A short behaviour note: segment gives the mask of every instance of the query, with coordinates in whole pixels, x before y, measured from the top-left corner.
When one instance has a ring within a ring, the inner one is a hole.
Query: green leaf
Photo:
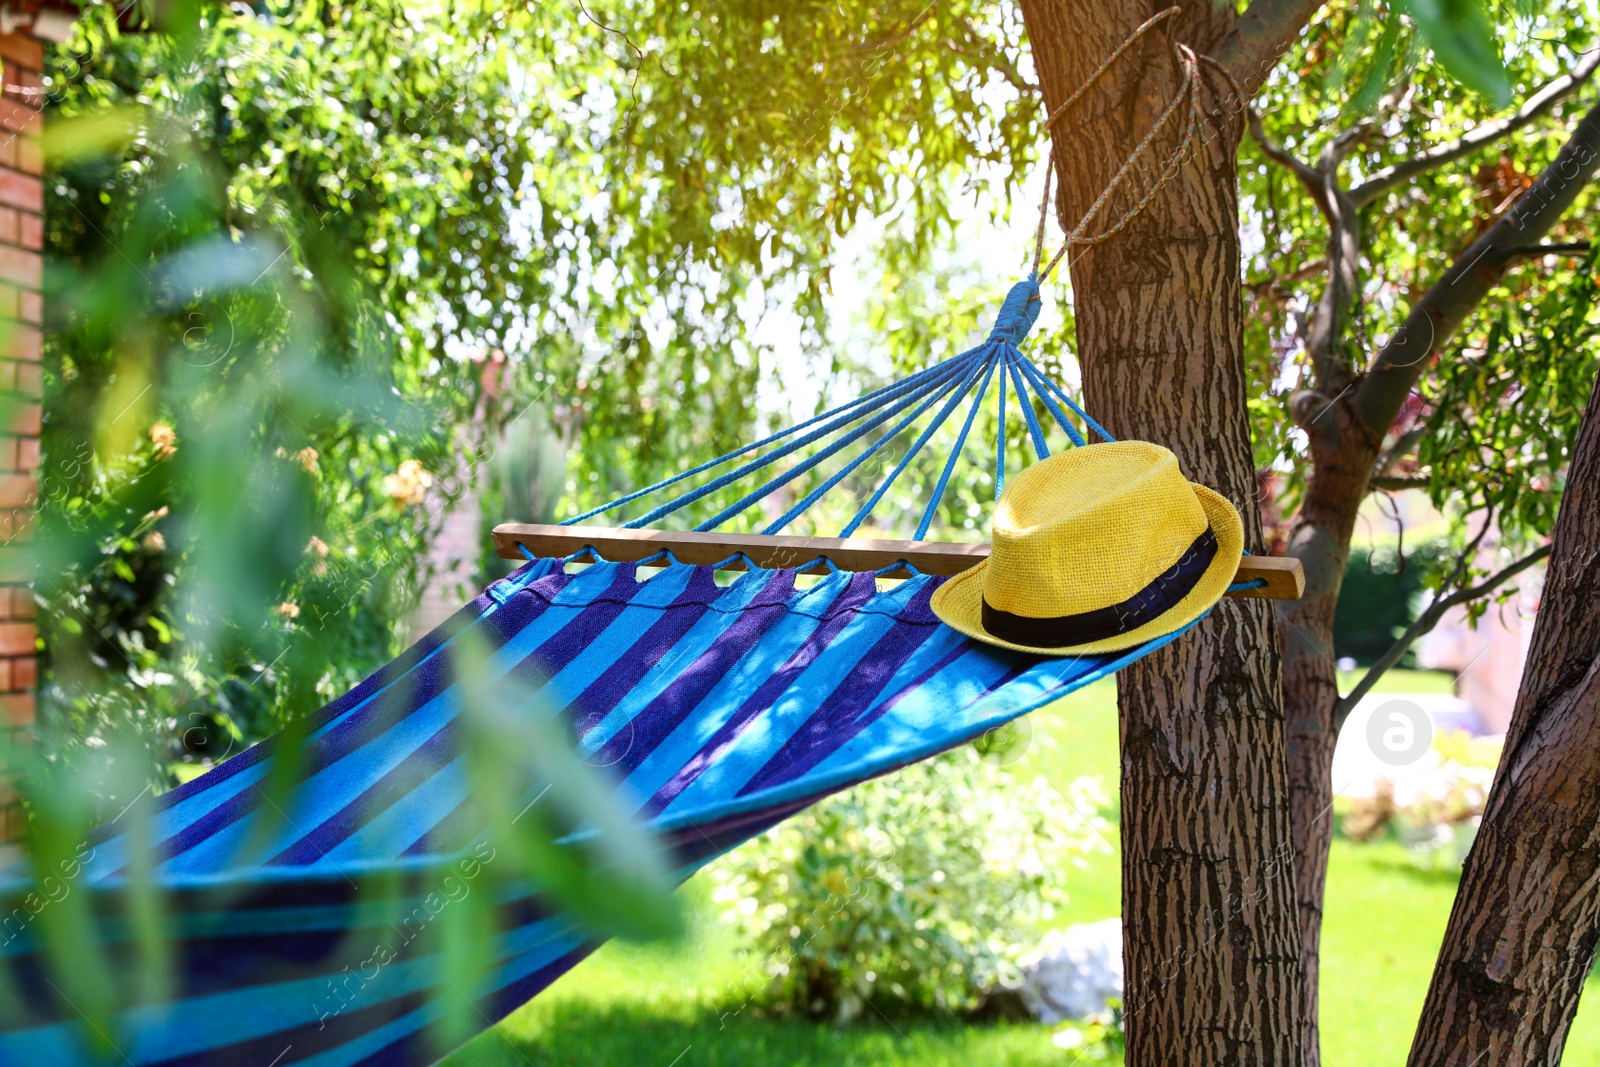
[[[1470,0],[1403,0],[1404,7],[1446,71],[1463,85],[1489,98],[1496,107],[1505,107],[1511,101],[1511,83],[1501,59],[1493,25],[1478,5]]]
[[[1393,77],[1400,29],[1400,19],[1397,12],[1391,11],[1385,20],[1370,66],[1365,77],[1351,97],[1349,108],[1356,113],[1370,112]]]

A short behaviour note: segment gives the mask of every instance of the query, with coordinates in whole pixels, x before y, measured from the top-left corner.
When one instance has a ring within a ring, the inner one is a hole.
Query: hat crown
[[[996,609],[1027,617],[1050,618],[1096,610],[1124,602],[1172,567],[1209,527],[1205,511],[1170,450],[1145,442],[1131,441],[1082,446],[1045,459],[1024,470],[1007,486],[994,516],[991,558],[983,580],[983,599]]]

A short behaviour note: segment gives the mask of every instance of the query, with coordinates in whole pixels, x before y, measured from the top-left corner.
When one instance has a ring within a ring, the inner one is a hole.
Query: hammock
[[[445,1010],[435,996],[439,947],[410,937],[412,915],[425,926],[444,879],[462,878],[494,855],[471,820],[462,746],[463,672],[470,669],[557,692],[577,751],[613,774],[617,794],[668,847],[678,879],[824,796],[956,746],[1110,673],[1178,636],[1173,634],[1130,651],[1095,657],[1039,658],[974,642],[938,622],[928,600],[944,578],[895,561],[881,571],[910,575],[897,583],[809,558],[763,568],[743,552],[719,564],[747,568],[732,584],[718,584],[715,565],[679,562],[670,551],[619,563],[581,552],[566,559],[534,557],[529,560],[400,657],[315,715],[302,755],[290,820],[275,821],[263,788],[276,755],[270,739],[159,798],[149,843],[174,929],[176,987],[117,1013],[113,1061],[165,1067],[214,1064],[411,1065],[434,1059],[429,1030]],[[1110,437],[1016,348],[1038,314],[1039,288],[1033,278],[1012,288],[989,338],[972,350],[579,518],[601,514],[743,460],[628,524],[649,525],[816,444],[817,448],[700,524],[712,529],[889,423],[889,428],[764,528],[774,535],[874,454],[932,412],[913,442],[841,533],[851,535],[966,395],[973,399],[915,533],[926,534],[991,382],[998,382],[1001,435],[995,454],[996,491],[1003,479],[1005,390],[1011,384],[1036,455],[1048,454],[1037,401],[1075,446],[1085,441],[1066,413]],[[528,884],[497,902],[491,974],[471,999],[475,1024],[486,1028],[537,994],[596,947],[596,939]],[[0,1064],[94,1063],[83,1022],[50,977],[37,927],[14,903],[32,885],[10,870],[4,951],[23,1002],[0,1008]],[[114,955],[130,943],[130,834],[113,822],[92,838],[72,890],[91,893],[98,940]],[[246,864],[237,858],[261,825],[280,827],[271,845]],[[799,570],[823,570],[821,580],[796,582]],[[384,948],[379,967],[366,946]]]
[[[302,755],[290,822],[274,822],[263,788],[275,757],[270,739],[159,798],[151,839],[174,933],[176,989],[117,1013],[114,1061],[168,1067],[214,1064],[415,1065],[435,1058],[428,1031],[444,1010],[434,996],[438,947],[406,937],[413,914],[425,925],[442,880],[489,861],[471,820],[462,750],[463,660],[494,678],[519,678],[557,693],[578,752],[613,774],[618,795],[667,845],[678,879],[824,796],[958,745],[1112,672],[1179,636],[1175,633],[1130,651],[1095,657],[1041,658],[976,643],[939,623],[928,599],[944,578],[896,561],[882,571],[911,575],[895,584],[818,559],[765,568],[743,553],[722,562],[748,572],[719,586],[714,565],[679,562],[669,551],[641,561],[534,558],[528,560],[400,657],[315,715]],[[602,514],[742,459],[736,467],[650,510],[627,526],[651,524],[813,445],[819,447],[700,524],[710,530],[889,423],[889,428],[764,528],[773,535],[926,414],[933,415],[842,533],[852,534],[967,394],[972,402],[915,533],[926,534],[990,384],[997,381],[1002,417],[1010,382],[1036,454],[1049,454],[1033,396],[1075,446],[1085,440],[1066,412],[1110,437],[1016,348],[1039,312],[1039,286],[1031,279],[1012,288],[989,338],[972,350],[579,518]],[[473,1000],[473,1019],[485,1028],[537,994],[596,947],[594,937],[528,885],[496,904],[502,927],[492,940],[492,973]],[[0,1010],[0,1064],[94,1062],[81,1019],[49,978],[36,923],[7,927],[4,951],[23,1002]],[[92,839],[73,888],[92,894],[98,939],[114,954],[130,942],[130,834],[113,822]],[[261,824],[282,827],[272,845],[246,865],[236,859]],[[12,870],[8,899],[29,890],[26,871]],[[994,463],[998,491],[1005,459],[1004,417]],[[384,946],[383,966],[351,946]],[[796,581],[803,569],[826,571],[819,581]],[[470,642],[489,658],[464,656]]]
[[[218,871],[215,865],[241,843],[259,809],[272,746],[261,744],[163,797],[156,827],[179,945],[180,997],[123,1013],[117,1047],[133,1064],[414,1064],[432,1060],[427,1028],[442,1009],[430,999],[437,959],[408,950],[410,916],[427,917],[423,899],[459,868],[456,856],[435,854],[432,841],[448,839],[468,790],[453,745],[452,652],[464,630],[477,630],[496,647],[495,670],[540,670],[563,693],[573,693],[568,713],[585,752],[619,771],[620,788],[672,848],[681,876],[831,792],[959,744],[1112,671],[1150,650],[1093,659],[1036,659],[972,642],[938,623],[927,604],[939,579],[923,575],[878,593],[873,574],[840,572],[796,593],[792,571],[755,571],[720,589],[708,568],[676,564],[641,584],[628,564],[600,563],[572,576],[543,559],[490,588],[456,617],[318,716],[290,833],[256,869]],[[473,1015],[486,1026],[520,1006],[597,947],[577,924],[552,913],[532,894],[504,904],[517,921],[494,944],[496,965]],[[71,1063],[83,1046],[76,1019],[44,981],[23,933],[11,952],[32,1024],[0,1036],[0,1063]],[[96,842],[82,882],[114,896],[129,845],[113,833]],[[403,874],[399,907],[364,919],[359,889],[375,871]],[[358,983],[350,983],[351,963],[386,945],[395,959]]]

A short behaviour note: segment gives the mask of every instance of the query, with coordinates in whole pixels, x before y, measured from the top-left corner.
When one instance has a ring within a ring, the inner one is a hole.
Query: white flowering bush
[[[749,939],[749,960],[770,1005],[816,1016],[850,1018],[869,1001],[881,1006],[952,1012],[970,1008],[987,988],[1017,980],[1016,963],[1066,896],[1067,873],[1091,852],[1108,850],[1103,793],[1096,779],[1079,779],[1064,794],[1039,777],[1026,782],[967,746],[827,799],[732,853],[713,868],[715,899]]]

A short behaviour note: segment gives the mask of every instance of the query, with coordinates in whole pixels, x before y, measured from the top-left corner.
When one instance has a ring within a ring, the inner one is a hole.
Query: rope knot
[[[1039,283],[1032,277],[1017,283],[1009,291],[999,311],[989,339],[1005,341],[1018,346],[1024,340],[1035,323],[1042,308]]]

